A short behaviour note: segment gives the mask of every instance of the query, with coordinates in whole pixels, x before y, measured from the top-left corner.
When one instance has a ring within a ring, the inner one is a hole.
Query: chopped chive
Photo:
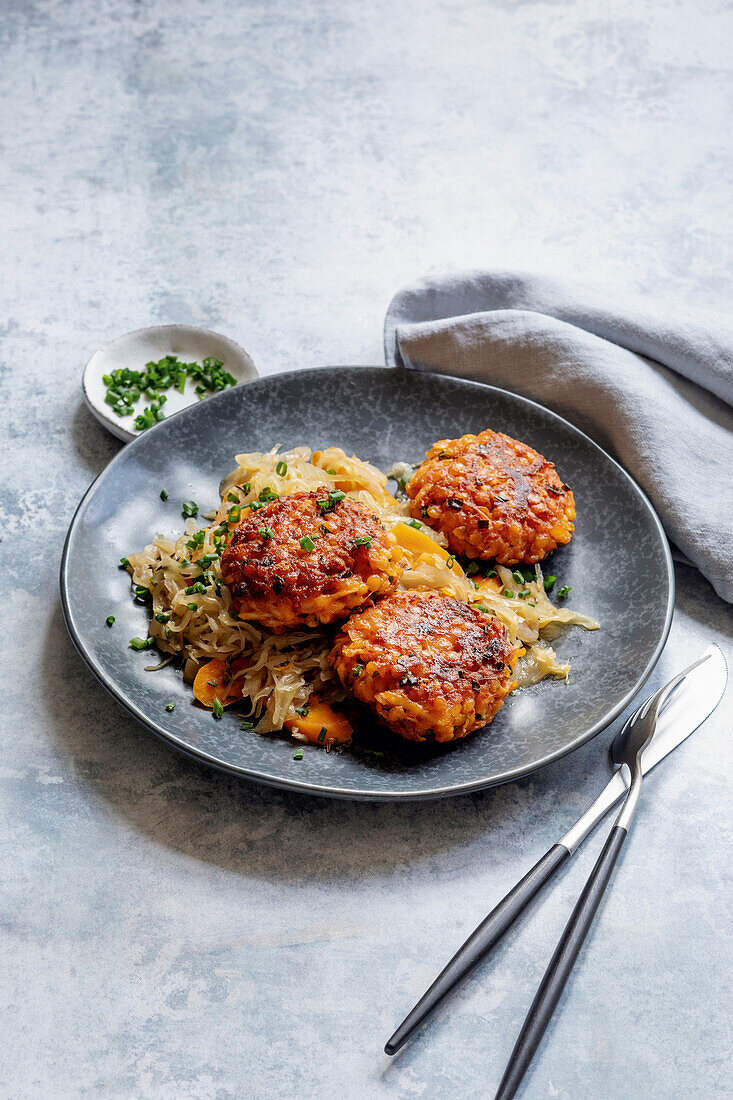
[[[488,579],[497,577],[497,571],[494,569],[490,569],[485,572],[484,576]]]
[[[317,498],[316,502],[324,515],[333,510],[337,503],[345,499],[346,493],[340,490],[330,490],[326,499]]]
[[[121,558],[120,559],[120,567],[125,568],[129,567],[130,563],[127,557],[123,557]]]
[[[294,751],[293,755],[293,759],[298,761],[304,759],[304,752],[302,748],[299,748]]]
[[[224,708],[218,697],[215,697],[212,706],[212,714],[215,719],[219,719],[223,716]]]
[[[333,476],[337,475],[337,470],[335,469],[329,469],[326,471],[329,475]]]
[[[114,624],[115,620],[114,616],[111,615],[107,617],[105,621],[107,626],[110,627]]]
[[[185,589],[185,595],[200,594],[205,594],[206,590],[206,586],[200,581],[196,581],[195,583]]]
[[[248,482],[241,486],[242,491],[245,495],[249,494],[251,490],[251,484],[252,483]]]
[[[254,729],[254,722],[246,720],[241,723],[240,729],[244,731],[250,731]]]
[[[471,561],[465,569],[466,575],[470,577],[473,576],[479,572],[479,564],[475,561]]]
[[[164,624],[168,622],[170,618],[170,616],[160,611],[155,613],[154,617],[157,622]]]
[[[317,737],[318,742],[323,742],[328,732],[326,727],[322,727]]]
[[[189,603],[187,603],[187,607],[190,611],[194,611],[198,610],[198,604],[193,602]]]
[[[572,586],[564,586],[558,591],[557,595],[559,599],[563,599],[567,597],[569,593],[572,589]]]
[[[446,565],[449,570],[452,570],[455,562],[456,556],[455,554],[450,554],[446,560]]]
[[[164,391],[174,387],[183,395],[187,377],[199,382],[194,391],[200,397],[235,384],[236,380],[231,374],[223,369],[224,361],[213,357],[205,357],[202,364],[180,362],[176,355],[165,355],[160,360],[147,362],[141,372],[121,367],[102,377],[107,390],[105,400],[119,416],[132,415],[134,402],[144,395],[151,403],[135,420],[136,429],[144,430],[163,418],[162,407],[166,400]]]
[[[154,638],[148,638],[144,639],[139,637],[133,637],[129,642],[129,647],[138,651],[150,648],[154,643]]]
[[[238,496],[233,492],[229,492],[226,499],[230,502],[237,504],[239,500]]]
[[[489,607],[483,603],[477,603],[472,606],[484,613],[489,613]]]
[[[363,546],[370,549],[372,542],[372,536],[359,536],[354,540],[353,545],[357,547]]]
[[[150,593],[146,587],[142,585],[136,585],[134,588],[135,598],[140,599],[146,599]]]
[[[160,492],[160,499],[163,501],[167,501],[167,500],[169,496],[168,492],[164,489],[163,488]]]
[[[308,552],[312,552],[315,548],[315,543],[313,539],[308,536],[304,536],[299,540],[299,544],[302,549]]]
[[[234,505],[228,512],[228,522],[231,523],[238,522],[241,516],[241,505]]]
[[[274,537],[272,530],[266,526],[261,526],[263,527],[258,527],[257,532],[260,538],[265,539],[270,539]]]
[[[523,574],[519,571],[515,569],[512,573],[512,578],[516,584],[520,585],[524,584],[525,579]]]
[[[525,598],[530,595],[531,595],[531,591],[528,589],[523,590],[518,592],[518,596],[521,598]]]
[[[554,575],[549,575],[543,579],[543,585],[546,592],[550,592],[554,587],[558,578]]]
[[[139,431],[145,430],[164,418],[162,411],[162,406],[166,400],[166,396],[162,394],[158,394],[156,400],[152,401],[150,405],[145,407],[142,413],[136,416],[134,420],[134,427]],[[124,415],[129,415],[132,411],[132,406],[124,406]],[[115,411],[120,411],[118,405],[113,406]]]
[[[422,530],[422,525],[419,521],[415,519],[411,519],[407,524],[409,526],[417,530]]]
[[[514,598],[514,592],[511,590],[505,587],[504,592],[504,596],[508,598]]]
[[[276,466],[276,471],[277,475],[282,477],[286,475],[288,470],[287,462],[283,461],[279,461]]]
[[[254,512],[259,510],[265,506],[264,504],[257,501],[252,501],[245,506],[249,508]]]
[[[309,707],[305,706],[295,708],[296,712],[299,716],[304,717],[308,716],[309,712]]]
[[[169,702],[166,706],[166,708],[165,708],[167,712],[172,712],[175,708],[176,705],[175,702]]]
[[[259,502],[264,503],[268,503],[279,499],[278,494],[270,487],[268,486],[263,488],[258,495]]]
[[[364,669],[364,664],[356,664],[352,670],[352,677],[357,678],[363,673]]]
[[[199,507],[195,501],[184,501],[182,505],[182,512],[184,516],[188,518],[196,516],[199,511]]]

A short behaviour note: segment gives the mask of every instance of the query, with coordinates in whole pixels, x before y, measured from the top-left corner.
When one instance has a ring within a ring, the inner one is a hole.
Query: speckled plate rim
[[[579,437],[617,471],[641,501],[656,528],[666,569],[668,589],[664,623],[656,646],[632,687],[599,719],[570,742],[528,765],[518,767],[500,775],[442,787],[405,790],[342,788],[282,778],[257,769],[238,766],[203,751],[194,749],[164,729],[127,698],[86,649],[75,624],[69,598],[68,575],[69,549],[77,521],[98,483],[114,465],[122,461],[155,427],[135,438],[115,456],[92,482],[76,508],[65,539],[60,568],[60,584],[62,608],[65,624],[75,648],[96,679],[129,714],[158,738],[185,756],[225,773],[271,786],[305,794],[352,800],[377,801],[427,801],[475,792],[517,780],[541,770],[584,745],[613,722],[636,696],[652,672],[665,646],[671,627],[675,597],[674,565],[668,541],[659,517],[649,499],[631,475],[602,448],[572,423],[546,407],[511,391],[485,383],[448,376],[451,382],[489,394],[511,398],[553,419],[569,432]],[[303,380],[310,376],[319,379],[330,370],[372,371],[376,369],[388,372],[391,368],[365,365],[335,366],[301,369],[258,378],[241,385],[237,389],[267,386],[269,382],[297,375]],[[224,391],[207,398],[207,402],[227,402],[232,391]],[[447,377],[436,372],[414,372],[416,381],[424,375],[435,380]],[[190,412],[190,406],[167,418],[163,423]]]

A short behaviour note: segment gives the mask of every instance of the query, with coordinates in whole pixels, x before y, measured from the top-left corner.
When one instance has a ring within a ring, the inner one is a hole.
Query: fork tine
[[[652,706],[657,705],[657,712],[661,711],[670,695],[683,679],[699,665],[709,658],[709,654],[707,654],[689,666],[667,683],[661,687],[640,705],[626,720],[620,732],[624,734],[635,724],[643,719],[649,712]]]
[[[677,686],[685,679],[688,674],[708,659],[710,655],[707,654],[689,666],[661,688],[659,693],[661,697],[659,703],[659,707],[663,706],[667,699]]]
[[[643,705],[638,715],[638,720],[646,717],[661,695],[663,689],[660,689],[648,698]]]
[[[637,711],[633,713],[627,721],[627,725],[634,724],[647,716],[652,707],[656,706],[658,712],[663,707],[667,699],[672,692],[687,675],[709,658],[708,653],[697,661],[693,663],[660,688],[647,699]]]

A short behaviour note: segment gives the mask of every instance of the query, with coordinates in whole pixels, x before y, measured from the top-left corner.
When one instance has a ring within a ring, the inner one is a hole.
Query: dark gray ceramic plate
[[[376,368],[328,368],[267,377],[213,397],[178,414],[128,444],[95,481],[80,504],[68,534],[61,568],[62,603],[70,635],[94,675],[136,719],[178,750],[228,772],[280,786],[343,797],[382,799],[430,798],[479,789],[526,775],[584,743],[620,713],[646,679],[666,642],[673,605],[673,571],[668,545],[655,511],[631,478],[586,436],[553,413],[521,397],[485,385],[428,374]],[[382,757],[359,752],[331,753],[307,747],[303,761],[293,761],[292,741],[243,732],[231,711],[218,721],[192,703],[191,691],[173,667],[152,674],[142,671],[154,655],[128,649],[128,638],[146,633],[147,610],[131,601],[128,574],[116,567],[121,556],[145,545],[153,532],[178,532],[182,525],[180,502],[193,497],[204,511],[217,504],[218,479],[234,467],[234,453],[303,444],[315,449],[335,444],[388,470],[395,460],[417,460],[435,440],[481,430],[490,426],[526,441],[551,458],[574,490],[579,520],[571,545],[556,552],[546,568],[572,587],[571,606],[601,620],[602,630],[590,633],[571,626],[554,644],[561,657],[573,661],[569,685],[546,681],[511,697],[488,730],[444,749],[418,749],[400,742]],[[104,624],[109,614],[117,618],[112,630]],[[159,499],[161,487],[170,493],[166,504]],[[178,704],[171,714],[164,709],[170,699]]]

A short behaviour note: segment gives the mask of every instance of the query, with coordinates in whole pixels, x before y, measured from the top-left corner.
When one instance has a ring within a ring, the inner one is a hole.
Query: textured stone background
[[[437,269],[494,264],[539,269],[661,297],[671,310],[726,307],[730,300],[730,7],[714,0],[568,2],[323,0],[300,3],[181,0],[6,0],[0,13],[2,130],[2,571],[4,591],[2,746],[2,932],[4,943],[0,1094],[10,1097],[402,1097],[459,1098],[491,1094],[560,929],[603,838],[595,836],[545,899],[408,1050],[391,1062],[380,1051],[391,1029],[470,928],[576,816],[603,781],[608,732],[569,759],[522,783],[449,803],[404,807],[337,804],[267,791],[210,774],[156,744],[103,695],[72,651],[60,619],[56,570],[65,530],[80,494],[118,448],[81,406],[80,369],[89,353],[114,334],[151,322],[198,321],[231,334],[253,354],[263,373],[295,366],[381,361],[380,323],[391,293],[403,282]],[[635,831],[598,924],[522,1093],[529,1098],[710,1098],[730,1095],[730,709],[719,713],[649,781]],[[731,615],[697,574],[682,568],[672,638],[653,681],[670,674],[713,636],[730,643]]]

